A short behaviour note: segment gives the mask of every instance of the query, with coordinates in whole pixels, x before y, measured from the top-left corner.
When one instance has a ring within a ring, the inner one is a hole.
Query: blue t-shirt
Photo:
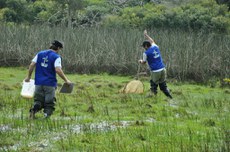
[[[35,85],[40,85],[51,86],[56,87],[57,85],[56,73],[54,65],[55,60],[60,57],[58,54],[53,51],[49,50],[43,50],[45,51],[40,51],[37,55],[36,69],[35,74]]]
[[[146,59],[150,68],[151,71],[155,71],[165,68],[165,66],[162,59],[159,48],[157,45],[153,45],[143,53],[145,54],[147,59]]]

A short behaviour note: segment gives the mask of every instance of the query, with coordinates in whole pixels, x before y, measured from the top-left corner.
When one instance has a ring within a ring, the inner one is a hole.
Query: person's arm
[[[31,76],[36,65],[36,63],[32,61],[30,65],[29,66],[28,74],[24,81],[26,82],[30,82]]]
[[[70,85],[71,83],[71,81],[67,79],[67,78],[64,73],[62,69],[61,60],[60,56],[59,58],[56,59],[54,63],[55,70],[58,75],[68,84]]]
[[[144,30],[144,35],[147,40],[152,44],[156,44],[154,40],[147,34],[147,30]]]
[[[144,64],[146,64],[147,60],[147,57],[145,53],[143,53],[143,59],[139,60],[139,63]]]
[[[71,81],[67,79],[67,78],[61,68],[62,67],[56,67],[55,70],[58,75],[68,84],[71,84]]]
[[[140,62],[138,63],[145,64],[146,64],[146,61],[143,61],[142,59],[138,61]]]

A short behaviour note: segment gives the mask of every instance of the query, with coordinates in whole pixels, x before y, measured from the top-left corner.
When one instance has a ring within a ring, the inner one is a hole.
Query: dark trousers
[[[161,91],[168,97],[172,99],[172,97],[170,93],[168,87],[167,89],[166,78],[166,70],[156,73],[151,73],[150,88],[150,90],[156,95],[157,93],[157,89],[159,85]]]
[[[55,89],[57,88],[49,86],[36,85],[35,88],[34,103],[33,108],[30,109],[30,111],[33,111],[35,113],[43,109],[43,112],[49,116],[52,115],[52,114],[55,109]]]
[[[150,81],[150,90],[155,94],[157,94],[157,89],[159,84],[159,86],[161,91],[168,97],[172,99],[172,97],[170,93],[168,87],[167,89],[167,85],[165,81],[161,83],[158,84],[154,83],[151,79]]]

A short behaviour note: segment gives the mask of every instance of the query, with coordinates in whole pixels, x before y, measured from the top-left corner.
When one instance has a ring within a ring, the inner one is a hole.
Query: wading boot
[[[161,83],[159,85],[160,89],[168,98],[172,99],[172,97],[170,93],[168,88],[167,87],[166,82]]]
[[[31,119],[35,119],[35,112],[31,109],[30,108],[30,113],[29,118]]]
[[[157,95],[157,90],[158,84],[155,84],[151,79],[150,81],[150,91],[148,95],[145,97],[152,97]]]

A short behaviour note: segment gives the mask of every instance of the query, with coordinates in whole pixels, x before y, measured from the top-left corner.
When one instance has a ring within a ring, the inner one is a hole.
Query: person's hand
[[[66,84],[70,85],[73,83],[71,81],[67,79],[68,80],[64,83],[68,83]]]
[[[30,82],[30,78],[28,77],[27,77],[23,80],[26,82]]]
[[[145,64],[147,62],[145,61],[141,59],[142,60],[139,60],[140,65],[141,64]]]
[[[144,34],[146,37],[147,33],[147,30],[144,30]]]

